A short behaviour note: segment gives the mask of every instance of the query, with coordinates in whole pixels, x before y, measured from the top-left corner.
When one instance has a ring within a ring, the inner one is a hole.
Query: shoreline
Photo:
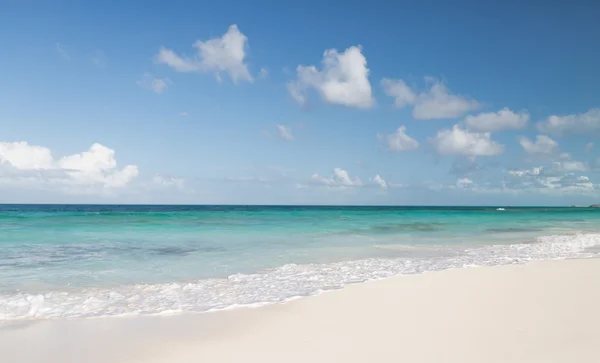
[[[409,276],[475,266],[486,267],[505,265],[526,264],[536,261],[599,257],[598,241],[600,233],[578,233],[574,235],[554,235],[538,237],[537,243],[494,245],[465,249],[462,253],[441,255],[437,258],[373,258],[317,264],[287,264],[259,273],[229,275],[226,279],[209,278],[187,282],[123,285],[111,288],[103,287],[69,291],[61,290],[37,294],[24,291],[13,294],[0,295],[0,320],[10,321],[29,320],[41,320],[94,318],[128,316],[148,316],[193,313],[227,310],[238,307],[249,307],[283,303],[294,300],[319,295],[324,291],[337,290],[355,284],[402,276]]]
[[[0,324],[0,355],[9,362],[150,362],[260,362],[333,362],[395,361],[426,362],[570,362],[576,353],[578,362],[595,362],[596,355],[593,341],[600,339],[600,318],[596,313],[600,290],[596,282],[600,274],[600,258],[532,261],[526,264],[451,269],[413,275],[398,276],[348,285],[343,288],[278,304],[222,310],[204,313],[63,320],[42,320],[27,324]]]

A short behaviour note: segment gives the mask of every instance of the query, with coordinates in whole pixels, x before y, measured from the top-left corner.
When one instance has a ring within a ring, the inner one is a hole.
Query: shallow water
[[[600,210],[585,208],[524,208],[472,207],[296,207],[230,206],[128,206],[2,205],[0,209],[0,319],[47,318],[65,318],[131,314],[149,314],[177,311],[204,311],[232,306],[284,301],[292,297],[309,295],[351,283],[401,274],[417,273],[467,265],[492,265],[524,262],[530,260],[594,256],[599,253]]]

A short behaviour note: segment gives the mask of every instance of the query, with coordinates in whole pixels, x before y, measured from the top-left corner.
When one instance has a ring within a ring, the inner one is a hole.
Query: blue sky
[[[100,2],[54,1],[8,1],[0,12],[3,80],[0,84],[0,202],[314,204],[588,204],[600,202],[600,97],[599,6],[589,2],[458,2],[324,2],[229,1],[225,2],[157,1]]]

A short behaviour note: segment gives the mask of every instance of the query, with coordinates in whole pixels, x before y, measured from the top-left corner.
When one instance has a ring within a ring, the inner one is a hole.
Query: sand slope
[[[461,269],[395,278],[350,286],[344,289],[284,304],[252,309],[241,309],[205,314],[162,317],[96,319],[79,321],[44,322],[26,326],[0,325],[0,361],[5,362],[239,362],[573,362],[598,362],[600,358],[600,259],[543,262],[521,265]]]

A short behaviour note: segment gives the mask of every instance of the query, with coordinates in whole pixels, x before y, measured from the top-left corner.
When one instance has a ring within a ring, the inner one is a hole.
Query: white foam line
[[[170,315],[174,314],[208,312],[246,307],[258,307],[270,304],[282,303],[308,296],[317,295],[327,290],[338,289],[350,284],[381,279],[399,275],[406,275],[450,269],[525,263],[530,261],[593,257],[600,253],[585,252],[586,248],[600,244],[600,234],[577,234],[540,237],[538,243],[505,245],[466,249],[462,254],[453,256],[410,259],[403,258],[389,259],[371,259],[323,264],[285,265],[260,274],[234,274],[225,279],[207,279],[189,283],[147,284],[122,286],[111,289],[101,288],[92,288],[75,291],[55,291],[34,295],[21,292],[10,294],[0,294],[0,320],[70,319],[75,318],[116,317],[146,315]]]

